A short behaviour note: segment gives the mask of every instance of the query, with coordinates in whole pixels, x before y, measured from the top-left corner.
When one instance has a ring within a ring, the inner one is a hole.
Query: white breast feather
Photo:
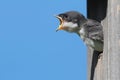
[[[94,47],[94,43],[93,40],[90,39],[86,37],[86,34],[84,28],[81,28],[80,32],[79,33],[81,38],[85,43],[86,44],[89,46]]]

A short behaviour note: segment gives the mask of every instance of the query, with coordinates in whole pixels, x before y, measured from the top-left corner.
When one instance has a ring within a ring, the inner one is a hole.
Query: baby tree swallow
[[[60,22],[60,24],[56,31],[63,30],[71,33],[75,33],[78,34],[85,43],[86,45],[92,48],[96,51],[102,52],[103,50],[103,29],[101,23],[98,22],[98,21],[90,19],[85,18],[82,14],[76,11],[71,11],[63,13],[57,15],[56,18],[58,18]]]

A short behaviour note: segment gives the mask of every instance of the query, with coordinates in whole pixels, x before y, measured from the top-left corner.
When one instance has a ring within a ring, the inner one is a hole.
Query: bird
[[[77,11],[66,11],[68,12],[61,13],[57,15],[56,16],[56,17],[59,21],[60,22],[59,26],[56,30],[56,32],[62,30],[66,31],[70,33],[76,33],[83,41],[87,46],[92,48],[94,50],[99,52],[103,52],[104,39],[103,38],[103,27],[100,22],[97,21],[92,19],[85,18],[85,16],[79,12]]]

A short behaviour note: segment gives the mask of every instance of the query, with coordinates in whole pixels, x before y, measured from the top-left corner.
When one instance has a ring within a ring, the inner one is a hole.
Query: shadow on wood
[[[90,80],[93,80],[94,78],[94,74],[96,66],[97,66],[98,60],[101,56],[102,52],[100,52],[94,51],[93,54],[92,59],[91,72]]]

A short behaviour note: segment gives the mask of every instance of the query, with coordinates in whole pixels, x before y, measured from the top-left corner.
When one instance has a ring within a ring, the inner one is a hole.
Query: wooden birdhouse
[[[104,49],[103,53],[99,54],[88,47],[88,80],[120,80],[120,0],[87,0],[87,14],[88,18],[97,20],[98,21],[102,23],[104,32]]]

